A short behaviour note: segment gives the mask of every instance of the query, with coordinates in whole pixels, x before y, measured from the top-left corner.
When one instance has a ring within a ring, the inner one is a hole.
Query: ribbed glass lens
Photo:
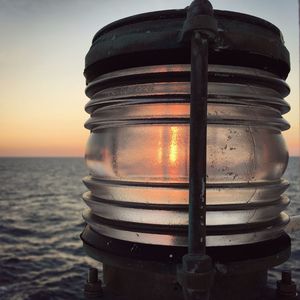
[[[188,219],[189,126],[189,82],[179,75],[189,72],[189,66],[184,65],[142,67],[122,70],[98,77],[87,86],[87,93],[91,99],[86,108],[91,115],[85,126],[92,131],[86,149],[86,162],[91,174],[83,180],[91,192],[84,194],[83,198],[92,211],[84,214],[86,221],[99,233],[123,240],[153,244],[183,246],[187,246],[187,235],[178,232],[187,229]],[[282,98],[288,94],[287,84],[273,74],[256,69],[214,65],[209,67],[210,81],[209,81],[207,149],[207,204],[208,246],[236,245],[278,238],[289,218],[282,212],[290,202],[282,194],[289,184],[281,178],[288,163],[288,154],[281,132],[289,128],[288,123],[282,118],[282,114],[289,110],[289,106]],[[167,74],[168,80],[162,79],[161,74]]]
[[[105,128],[91,134],[86,152],[87,164],[93,177],[104,179],[146,182],[168,182],[179,183],[188,181],[189,143],[189,126],[184,124],[128,124],[121,127]],[[285,169],[287,161],[287,152],[281,134],[276,129],[263,126],[223,125],[213,125],[208,127],[207,152],[208,183],[244,183],[279,180]]]

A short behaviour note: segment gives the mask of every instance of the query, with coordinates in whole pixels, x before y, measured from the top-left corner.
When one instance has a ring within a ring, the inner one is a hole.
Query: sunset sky
[[[103,26],[118,19],[139,13],[163,9],[184,8],[192,1],[174,0],[157,0],[147,1],[129,0],[125,1],[115,0],[52,0],[0,0],[0,34],[1,38],[0,57],[0,78],[1,82],[0,97],[0,156],[83,156],[85,145],[90,132],[82,127],[88,117],[83,108],[88,100],[84,93],[85,81],[83,74],[85,55],[90,46],[93,35]],[[280,28],[291,55],[292,70],[287,81],[293,91],[287,98],[292,108],[291,112],[285,115],[292,127],[285,135],[291,155],[300,155],[299,132],[299,55],[298,0],[285,1],[279,0],[211,0],[215,9],[233,10],[259,16],[273,23]]]

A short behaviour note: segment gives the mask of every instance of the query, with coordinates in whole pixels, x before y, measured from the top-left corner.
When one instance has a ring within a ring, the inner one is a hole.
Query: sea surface
[[[101,269],[101,264],[87,257],[84,252],[79,236],[84,226],[81,214],[85,206],[79,195],[86,190],[80,179],[88,174],[83,159],[77,158],[0,158],[0,300],[39,299],[83,299],[83,288],[88,268],[92,266]],[[290,181],[291,185],[287,193],[292,201],[289,210],[290,215],[300,214],[300,167],[298,158],[291,158],[285,177]],[[279,277],[279,269],[292,268],[294,280],[300,284],[300,233],[292,235],[293,251],[291,259],[282,266],[270,272],[270,283],[275,282]]]

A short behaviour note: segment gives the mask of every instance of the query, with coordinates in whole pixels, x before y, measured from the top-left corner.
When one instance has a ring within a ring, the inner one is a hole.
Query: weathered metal
[[[296,299],[297,295],[297,287],[295,283],[292,279],[292,274],[290,270],[285,270],[287,271],[282,271],[282,276],[281,280],[277,282],[277,292],[280,297],[286,299],[286,300],[291,299],[289,300]]]
[[[208,53],[209,41],[214,41],[217,34],[217,24],[213,14],[213,9],[211,3],[206,0],[194,0],[188,8],[187,17],[184,23],[183,27],[181,40],[189,38],[191,45],[191,74],[190,113],[190,129],[189,138],[190,142],[189,175],[189,215],[188,238],[188,253],[182,257],[182,264],[178,265],[177,272],[177,278],[183,290],[183,294],[186,300],[191,299],[205,300],[210,298],[212,287],[214,283],[215,271],[212,259],[206,253],[206,213],[207,209],[206,204],[206,180],[207,174],[206,170],[207,158],[207,108],[208,86]]]
[[[102,281],[98,279],[98,270],[95,268],[90,268],[88,274],[87,282],[85,284],[84,289],[84,293],[85,299],[99,299],[99,297],[103,296],[103,294]]]
[[[102,236],[94,232],[91,228],[87,227],[81,238],[85,241],[84,247],[88,255],[104,263],[104,299],[141,299],[149,300],[154,298],[183,300],[181,287],[177,283],[176,266],[181,260],[185,250],[181,248],[159,247],[125,242]],[[265,285],[267,280],[266,274],[267,270],[286,261],[290,254],[290,240],[287,235],[276,240],[254,245],[249,245],[225,248],[216,247],[206,249],[215,262],[216,278],[212,293],[212,300],[254,299],[258,300],[277,300],[274,290],[267,290]],[[95,244],[99,248],[93,248]]]
[[[180,38],[187,10],[181,9],[146,13],[126,18],[107,25],[96,34],[91,47],[86,57],[85,73],[87,84],[100,75],[117,70],[141,66],[176,64],[190,64],[190,51],[189,42],[180,43]],[[289,54],[285,46],[279,29],[265,20],[249,15],[233,12],[215,10],[214,15],[218,23],[218,36],[217,47],[209,48],[209,64],[217,64],[250,67],[272,72],[285,79],[290,69]]]
[[[189,235],[188,252],[193,254],[197,253],[204,256],[206,252],[206,178],[207,174],[206,170],[207,128],[207,111],[208,59],[208,43],[207,39],[201,36],[201,32],[196,31],[192,34],[191,43],[191,86],[190,109],[190,149],[189,172]]]
[[[112,238],[108,236],[101,235],[93,230],[88,224],[81,236],[85,246],[87,246],[88,252],[94,258],[101,261],[101,257],[104,262],[111,265],[115,262],[116,266],[120,266],[124,267],[129,266],[136,268],[139,266],[147,267],[151,271],[176,273],[176,265],[181,262],[183,254],[186,254],[187,249],[183,247],[179,247],[161,246],[137,243]],[[250,244],[238,246],[222,247],[208,247],[207,252],[214,260],[220,263],[225,263],[238,261],[239,262],[245,261],[242,271],[247,271],[246,265],[253,260],[260,259],[260,266],[267,269],[280,264],[289,258],[290,250],[290,239],[287,235],[283,235],[276,239],[254,244]],[[250,263],[249,267],[256,268],[255,264]],[[277,253],[285,253],[284,257]],[[268,257],[275,258],[269,261]]]

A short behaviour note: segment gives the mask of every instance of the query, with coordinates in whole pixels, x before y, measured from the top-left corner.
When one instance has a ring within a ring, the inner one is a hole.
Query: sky
[[[0,61],[0,156],[83,156],[89,132],[82,126],[88,117],[83,108],[88,99],[84,94],[85,84],[83,73],[85,55],[90,47],[92,38],[99,29],[109,23],[121,18],[140,13],[165,9],[183,8],[189,5],[191,1],[175,0],[171,1],[154,0],[150,1],[130,0],[79,0],[0,0],[0,34],[1,38]],[[286,99],[292,106],[291,112],[285,115],[292,127],[284,134],[291,155],[300,155],[299,110],[299,45],[298,0],[210,0],[215,9],[230,10],[247,13],[266,19],[280,28],[291,55],[292,69],[287,81],[293,91]]]

